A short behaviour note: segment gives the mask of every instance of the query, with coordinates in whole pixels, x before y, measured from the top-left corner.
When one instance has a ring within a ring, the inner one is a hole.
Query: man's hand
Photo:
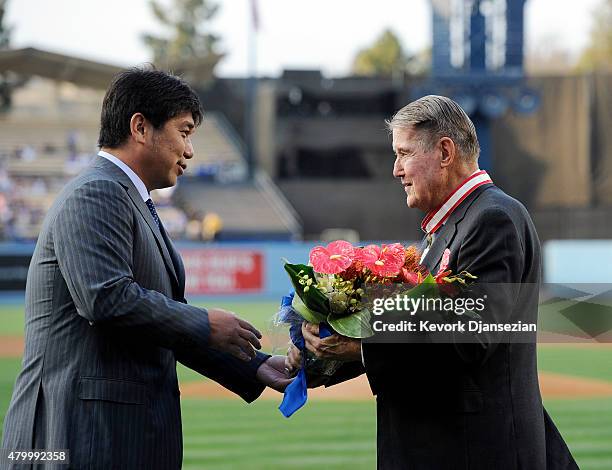
[[[285,388],[291,383],[292,379],[287,377],[285,369],[285,356],[276,355],[269,358],[261,364],[256,373],[257,380],[269,387],[279,392],[284,392]]]
[[[294,376],[298,373],[302,366],[302,355],[300,349],[296,347],[292,344],[290,344],[287,354],[285,358],[285,366],[287,375]]]
[[[323,339],[319,338],[319,326],[305,321],[302,325],[302,332],[305,342],[306,348],[314,354],[317,358],[343,361],[347,362],[361,360],[361,340],[350,338],[334,334]]]
[[[255,349],[262,349],[259,340],[262,336],[260,332],[248,322],[239,318],[231,312],[222,309],[212,308],[208,310],[208,316],[210,328],[210,347],[220,351],[229,353],[242,360],[249,361],[255,357],[256,353]]]
[[[302,367],[302,353],[299,348],[295,347],[295,345],[291,344],[287,353],[285,360],[286,373],[292,377],[298,374],[298,373]],[[307,388],[316,388],[323,385],[328,381],[329,377],[322,375],[313,375],[311,373],[307,380]]]

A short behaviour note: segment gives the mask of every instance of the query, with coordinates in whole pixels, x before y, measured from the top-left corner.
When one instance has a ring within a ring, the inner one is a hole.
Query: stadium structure
[[[278,78],[259,78],[255,103],[254,178],[248,177],[244,137],[246,79],[218,78],[199,90],[206,110],[206,122],[194,136],[196,155],[185,178],[170,197],[171,205],[184,212],[184,229],[175,213],[163,210],[175,236],[198,239],[198,229],[187,230],[188,221],[203,221],[207,214],[216,214],[220,220],[217,240],[277,240],[318,239],[328,229],[352,230],[361,239],[418,239],[420,214],[406,209],[401,190],[391,177],[392,153],[384,120],[409,101],[414,90],[423,84],[424,78],[325,77],[318,70],[287,70]],[[542,239],[611,238],[612,227],[605,222],[612,214],[612,180],[612,138],[609,134],[611,101],[609,75],[589,76],[531,77],[528,83],[541,94],[539,110],[526,118],[511,112],[493,122],[491,147],[496,163],[492,174],[497,184],[529,206]],[[27,85],[15,93],[14,109],[0,118],[0,152],[3,156],[3,178],[16,178],[29,191],[16,195],[5,187],[4,195],[12,207],[28,206],[41,215],[60,186],[95,153],[99,111],[103,90],[119,67],[33,49],[0,52],[0,71],[9,70],[31,78]],[[23,230],[15,237],[3,230],[5,238],[35,238],[38,220],[35,216],[32,221],[16,221]]]

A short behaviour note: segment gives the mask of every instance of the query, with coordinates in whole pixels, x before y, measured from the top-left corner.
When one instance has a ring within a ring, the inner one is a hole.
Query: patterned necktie
[[[161,222],[155,208],[153,201],[149,198],[145,203],[150,211],[152,216],[158,227],[161,231]]]
[[[426,236],[427,244],[427,248],[430,248],[433,242],[434,234],[429,234]]]

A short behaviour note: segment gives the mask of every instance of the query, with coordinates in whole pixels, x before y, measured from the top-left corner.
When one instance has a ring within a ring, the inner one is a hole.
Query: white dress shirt
[[[136,188],[143,201],[146,202],[150,197],[149,193],[145,185],[138,175],[127,165],[122,161],[113,155],[107,152],[100,150],[98,155],[110,161],[119,167],[130,179]]]

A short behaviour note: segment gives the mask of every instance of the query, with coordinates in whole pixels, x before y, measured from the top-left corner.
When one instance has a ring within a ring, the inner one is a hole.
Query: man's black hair
[[[203,118],[203,110],[197,93],[185,82],[180,78],[165,72],[149,67],[147,68],[133,68],[123,71],[116,75],[107,91],[103,101],[101,116],[101,125],[98,143],[100,147],[116,148],[122,145],[130,135],[130,119],[136,113],[140,113],[157,129],[161,128],[168,120],[187,112],[191,112],[195,125],[200,125]]]

